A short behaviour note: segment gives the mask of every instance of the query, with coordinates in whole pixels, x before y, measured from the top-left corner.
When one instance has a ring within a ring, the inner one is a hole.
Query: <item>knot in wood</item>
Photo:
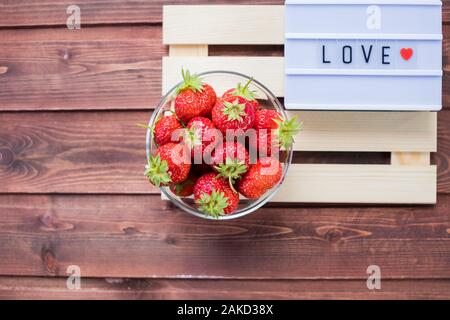
[[[0,165],[8,165],[12,163],[14,159],[14,155],[13,153],[10,149],[6,148],[0,148]]]

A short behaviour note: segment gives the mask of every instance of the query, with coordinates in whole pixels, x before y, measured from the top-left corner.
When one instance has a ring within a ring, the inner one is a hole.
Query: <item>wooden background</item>
[[[82,30],[69,30],[65,27],[67,6],[73,4],[73,0],[21,1],[0,0],[0,298],[307,298],[396,298],[450,298],[450,83],[448,79],[450,48],[447,36],[450,32],[450,1],[444,1],[444,110],[439,113],[438,151],[432,162],[438,165],[438,204],[434,206],[398,206],[268,205],[257,213],[236,221],[218,222],[204,221],[186,214],[161,200],[157,189],[151,187],[142,174],[145,162],[145,132],[136,127],[135,123],[147,121],[161,94],[161,57],[167,54],[167,48],[162,45],[162,5],[195,3],[280,4],[284,1],[220,1],[80,0]],[[299,154],[299,161],[319,163],[389,163],[389,153],[338,153],[307,152]],[[210,55],[282,55],[282,46],[210,46]],[[382,289],[371,291],[366,288],[366,268],[371,264],[380,265],[382,274]],[[80,265],[82,276],[82,290],[74,291],[66,289],[66,270],[69,265]]]

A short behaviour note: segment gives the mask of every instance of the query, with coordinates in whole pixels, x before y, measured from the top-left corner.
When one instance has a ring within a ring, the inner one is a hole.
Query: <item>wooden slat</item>
[[[163,61],[162,92],[167,92],[180,81],[180,72],[183,67],[199,73],[207,71],[220,70],[234,71],[253,76],[260,82],[269,88],[275,95],[280,97],[284,95],[284,59],[281,57],[163,57]],[[235,85],[231,82],[227,83],[223,77],[217,83],[213,83],[216,90],[221,94],[229,87]]]
[[[112,29],[106,28],[83,29],[75,31],[63,29],[13,30],[0,31],[0,110],[26,110],[111,109],[154,108],[160,98],[161,88],[161,56],[167,53],[161,42],[161,27],[125,27]]]
[[[163,40],[165,44],[280,44],[284,43],[284,6],[245,6],[217,5],[211,6],[205,5],[189,6],[165,6],[163,9]]]
[[[450,193],[450,127],[450,112],[446,111],[444,112],[439,112],[438,117],[438,151],[435,157],[435,161],[438,167],[438,193]]]
[[[70,193],[153,193],[159,191],[150,186],[142,175],[145,162],[145,130],[137,127],[135,123],[146,123],[151,116],[150,112],[126,111],[128,112],[90,112],[0,113],[0,192],[18,192],[43,193],[47,192]],[[439,113],[439,148],[436,158],[439,172],[438,187],[439,193],[450,193],[449,147],[450,133],[448,123],[450,114],[447,110]],[[307,161],[311,156],[300,153],[296,158],[301,162]],[[328,154],[325,159],[330,163],[342,156]],[[314,162],[322,162],[317,156],[313,155]],[[306,143],[308,131],[304,131],[305,136],[302,140]],[[370,164],[369,157],[362,162]],[[358,161],[358,156],[350,158]]]
[[[356,203],[403,203],[416,204],[427,203],[431,204],[436,203],[436,166],[410,166],[406,167],[386,165],[348,165],[294,164],[289,169],[289,173],[282,187],[272,201],[279,202],[307,202]]]
[[[79,0],[75,1],[69,0],[49,0],[36,2],[35,0],[7,1],[2,0],[0,3],[0,11],[2,14],[0,17],[0,27],[23,26],[65,26],[68,15],[66,13],[67,7],[75,3],[80,6],[82,15],[82,26],[105,24],[141,24],[145,23],[158,24],[162,23],[162,9],[164,4],[223,4],[227,3],[236,4],[284,4],[284,0],[193,0],[133,0],[132,2],[120,0]]]
[[[85,299],[89,300],[102,299],[160,299],[164,300],[171,299],[280,299],[420,299],[450,299],[450,280],[446,279],[430,280],[383,280],[381,290],[368,290],[365,281],[356,280],[216,280],[140,279],[108,278],[87,278],[81,280],[82,285],[80,290],[67,290],[66,278],[12,277],[0,277],[0,299]]]
[[[291,208],[265,207],[246,217],[236,220],[217,223],[191,216],[160,200],[158,195],[127,196],[123,195],[61,196],[38,195],[34,196],[0,195],[0,215],[2,219],[0,226],[0,273],[6,275],[65,276],[68,265],[80,265],[82,277],[148,277],[241,279],[245,278],[298,279],[366,279],[368,266],[374,264],[380,266],[383,279],[402,278],[450,278],[450,235],[449,196],[441,196],[437,206],[385,207],[326,207],[296,206]]]

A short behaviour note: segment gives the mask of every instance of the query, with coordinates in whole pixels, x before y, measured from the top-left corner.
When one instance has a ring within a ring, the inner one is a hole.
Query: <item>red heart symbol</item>
[[[411,48],[402,48],[400,52],[401,55],[403,59],[407,61],[410,60],[413,55],[413,49]]]

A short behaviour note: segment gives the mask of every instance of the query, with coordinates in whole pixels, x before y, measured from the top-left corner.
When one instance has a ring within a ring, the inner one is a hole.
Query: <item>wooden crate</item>
[[[391,163],[387,165],[353,164],[340,165],[336,164],[293,164],[290,169],[286,181],[273,201],[280,202],[365,203],[436,204],[436,167],[430,164],[430,152],[436,152],[437,144],[437,115],[433,112],[378,112],[290,111],[290,115],[298,114],[304,125],[304,131],[296,136],[295,151],[362,152],[391,152]],[[253,76],[268,87],[279,97],[283,97],[284,67],[283,57],[208,57],[208,45],[282,45],[284,41],[284,6],[255,5],[251,6],[215,5],[198,5],[194,6],[165,6],[163,12],[163,43],[169,46],[169,56],[163,58],[163,93],[167,91],[180,80],[180,71],[182,67],[198,72],[213,70],[225,70],[236,71]]]

